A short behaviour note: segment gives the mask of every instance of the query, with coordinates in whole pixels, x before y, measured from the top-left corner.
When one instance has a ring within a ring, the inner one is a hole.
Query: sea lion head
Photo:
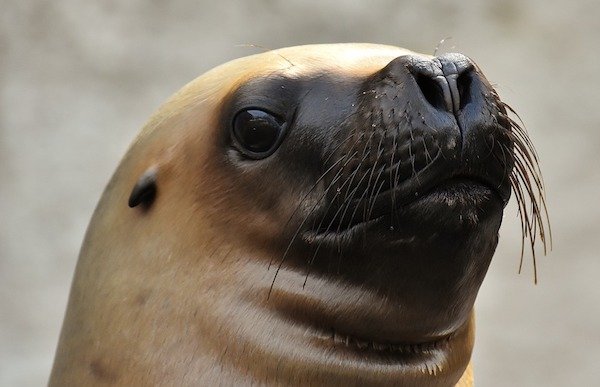
[[[431,57],[395,47],[362,44],[297,46],[242,58],[213,69],[182,89],[152,117],[120,165],[98,208],[83,247],[62,339],[68,343],[72,315],[87,329],[86,339],[102,340],[95,349],[85,350],[89,357],[109,353],[103,364],[140,370],[140,380],[157,381],[166,373],[180,375],[180,380],[225,380],[293,384],[327,383],[399,383],[424,386],[452,385],[459,380],[469,362],[473,341],[472,307],[495,249],[503,212],[514,186],[520,204],[541,185],[518,185],[520,175],[540,178],[526,133],[507,115],[507,107],[473,61],[460,53]],[[122,344],[153,356],[128,360],[112,348]],[[115,317],[103,327],[92,315],[104,311]],[[136,334],[124,335],[118,327],[135,325]],[[176,350],[157,344],[180,343]]]

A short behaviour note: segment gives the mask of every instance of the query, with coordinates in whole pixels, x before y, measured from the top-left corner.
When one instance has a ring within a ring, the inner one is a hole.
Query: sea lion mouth
[[[466,207],[478,205],[483,201],[495,200],[505,206],[510,197],[510,187],[490,180],[480,176],[468,175],[456,175],[449,178],[436,182],[431,183],[420,192],[415,191],[403,197],[397,196],[394,188],[382,192],[369,203],[364,203],[357,200],[347,206],[345,213],[351,212],[352,216],[334,216],[329,219],[325,218],[315,227],[306,232],[306,238],[312,241],[335,241],[352,239],[355,235],[360,235],[370,228],[385,224],[393,232],[396,218],[406,213],[422,211],[424,205],[446,204],[446,211],[442,206],[439,215],[443,216],[449,212],[456,212]]]

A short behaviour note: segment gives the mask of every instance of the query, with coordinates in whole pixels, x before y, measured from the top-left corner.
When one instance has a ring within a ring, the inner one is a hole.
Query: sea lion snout
[[[473,197],[473,192],[484,192],[505,205],[510,196],[509,174],[513,163],[506,149],[511,149],[510,126],[505,119],[506,111],[492,87],[471,60],[462,54],[447,54],[436,58],[414,55],[405,55],[395,58],[363,83],[356,113],[348,123],[342,126],[338,140],[341,145],[335,157],[330,158],[330,163],[339,163],[329,172],[333,188],[327,193],[331,207],[326,217],[324,230],[331,224],[343,230],[391,213],[444,185],[458,181],[469,186],[462,198]],[[471,190],[482,186],[483,190]]]

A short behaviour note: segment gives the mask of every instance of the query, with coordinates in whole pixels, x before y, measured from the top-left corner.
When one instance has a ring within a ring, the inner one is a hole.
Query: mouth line
[[[407,343],[387,341],[380,341],[357,337],[353,335],[338,332],[333,329],[326,330],[319,330],[318,338],[325,343],[341,349],[367,354],[380,355],[405,356],[424,355],[429,355],[436,351],[443,351],[448,347],[455,334],[452,334],[430,341],[418,343]]]
[[[500,201],[505,204],[507,200],[499,188],[494,184],[478,176],[462,175],[455,175],[432,186],[423,193],[415,197],[401,198],[397,199],[395,205],[385,212],[366,220],[359,219],[356,221],[338,223],[326,229],[315,229],[309,230],[305,233],[308,240],[334,239],[338,240],[351,239],[355,234],[362,233],[368,228],[382,221],[387,217],[392,216],[395,210],[403,206],[409,207],[429,199],[435,194],[444,191],[448,191],[461,186],[468,189],[472,192],[478,187],[482,187],[490,192]],[[389,196],[393,195],[393,188],[380,193],[379,198],[386,195]],[[469,195],[464,188],[460,195]]]

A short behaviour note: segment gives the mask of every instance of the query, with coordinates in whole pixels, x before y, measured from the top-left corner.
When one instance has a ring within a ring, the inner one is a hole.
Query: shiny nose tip
[[[473,66],[469,59],[463,55],[459,54],[445,54],[447,55],[432,59],[430,63],[414,63],[412,67],[412,73],[423,95],[429,104],[440,110],[444,110],[456,114],[468,101],[470,92],[471,74],[473,70]]]

